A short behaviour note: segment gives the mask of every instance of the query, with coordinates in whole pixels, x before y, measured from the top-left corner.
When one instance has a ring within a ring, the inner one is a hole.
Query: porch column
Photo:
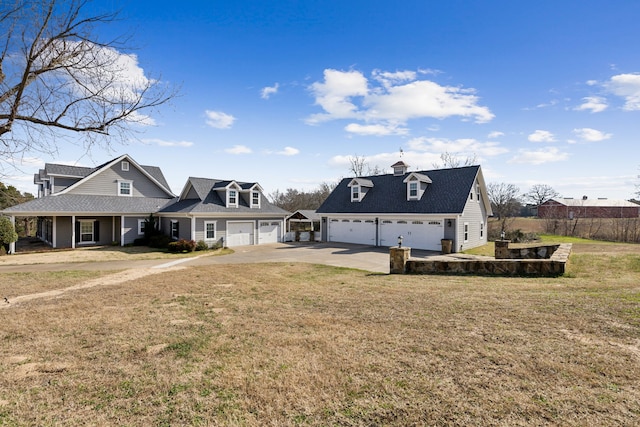
[[[191,232],[190,230],[191,236],[190,240],[194,240],[195,242],[196,232],[196,221],[195,217],[191,217],[190,220]]]
[[[72,249],[76,249],[76,234],[75,232],[76,228],[75,223],[76,225],[76,216],[72,214],[71,220],[72,224],[71,225],[71,234],[72,238],[71,241]],[[54,218],[54,225],[55,223],[55,216]],[[54,234],[55,232],[55,225],[54,227]],[[55,237],[53,240],[55,241]],[[55,243],[54,246],[55,248]]]
[[[122,216],[120,218],[120,239],[121,241],[120,246],[124,246],[125,244],[124,238],[125,236],[125,218],[126,217]]]
[[[16,242],[11,242],[9,245],[9,254],[15,254],[16,246]],[[10,221],[15,231],[15,216],[10,216]]]
[[[52,219],[52,240],[51,244],[53,248],[57,248],[57,216],[53,216]],[[73,221],[72,222],[72,228],[75,232],[75,227]]]

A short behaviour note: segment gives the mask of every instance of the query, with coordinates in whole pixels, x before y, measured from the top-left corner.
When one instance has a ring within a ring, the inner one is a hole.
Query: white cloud
[[[625,104],[623,109],[627,111],[633,111],[640,110],[640,74],[620,74],[612,77],[604,86],[615,95],[625,98]]]
[[[307,124],[316,124],[326,121],[338,119],[356,119],[367,120],[367,126],[391,123],[401,125],[411,119],[424,118],[435,118],[442,119],[454,116],[459,116],[465,119],[474,119],[478,124],[492,120],[494,116],[487,107],[480,106],[474,89],[467,89],[451,86],[442,86],[430,80],[416,80],[418,74],[413,71],[386,72],[378,70],[373,71],[371,82],[360,71],[343,71],[328,69],[324,71],[324,82],[314,82],[309,88],[316,99],[315,104],[320,106],[325,112],[315,114],[307,118]]]
[[[590,80],[586,81],[586,83],[588,86],[594,86],[598,84],[598,81],[596,80]]]
[[[315,104],[321,106],[326,113],[315,114],[307,119],[307,124],[317,124],[321,122],[334,119],[355,118],[361,115],[358,111],[358,107],[351,101],[353,97],[363,97],[368,94],[367,80],[360,72],[356,71],[344,72],[327,68],[324,72],[324,82],[316,82],[311,85],[310,88],[316,99]]]
[[[300,153],[300,150],[293,147],[286,146],[282,151],[277,152],[277,154],[287,156],[292,156],[296,155]]]
[[[569,156],[569,154],[565,152],[561,152],[557,147],[547,147],[537,150],[520,150],[513,158],[508,161],[508,163],[521,163],[537,165],[545,163],[555,162],[567,160]]]
[[[589,142],[598,142],[612,138],[612,134],[603,132],[595,129],[589,128],[581,128],[579,129],[574,129],[573,132],[576,136],[584,141]]]
[[[154,138],[144,139],[141,141],[148,144],[154,144],[163,147],[189,147],[193,146],[193,142],[185,141],[171,141]]]
[[[575,110],[582,111],[587,110],[593,112],[591,113],[596,113],[604,111],[608,106],[605,98],[599,97],[584,97],[583,100],[584,102],[579,106],[575,108]]]
[[[428,152],[436,154],[439,157],[444,152],[466,156],[471,156],[475,155],[489,157],[500,155],[508,152],[508,149],[501,147],[498,142],[483,142],[473,139],[462,139],[452,140],[441,138],[433,138],[421,137],[409,140],[407,144],[410,150],[422,152]]]
[[[274,86],[268,87],[269,86],[265,87],[261,90],[261,98],[264,99],[269,99],[271,95],[276,94],[277,94],[279,87],[279,83],[276,82]]]
[[[392,135],[404,135],[408,134],[408,129],[391,124],[382,124],[362,125],[355,123],[350,123],[344,128],[347,132],[356,134],[361,135],[383,136]]]
[[[224,150],[226,153],[231,154],[249,154],[253,152],[250,148],[243,145],[236,145],[232,147]]]
[[[531,134],[527,137],[530,142],[552,142],[556,141],[554,136],[551,132],[544,130],[537,130]]]
[[[501,137],[505,135],[503,132],[497,131],[492,131],[494,132],[490,132],[487,137],[491,139]]]
[[[206,110],[205,112],[206,118],[207,116],[206,124],[214,128],[221,129],[230,129],[236,119],[234,116],[227,114],[223,112],[219,111]]]

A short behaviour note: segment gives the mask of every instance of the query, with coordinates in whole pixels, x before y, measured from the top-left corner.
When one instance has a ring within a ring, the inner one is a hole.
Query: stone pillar
[[[495,243],[495,258],[498,259],[508,259],[510,258],[509,253],[509,246],[510,240],[496,240]]]
[[[410,253],[411,249],[408,247],[390,247],[390,274],[404,274],[406,270],[406,263],[410,257]]]

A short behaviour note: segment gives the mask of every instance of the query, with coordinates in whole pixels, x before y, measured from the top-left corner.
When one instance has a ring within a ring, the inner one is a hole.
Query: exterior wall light
[[[398,247],[401,248],[402,246],[403,236],[401,235],[399,236],[398,237]]]

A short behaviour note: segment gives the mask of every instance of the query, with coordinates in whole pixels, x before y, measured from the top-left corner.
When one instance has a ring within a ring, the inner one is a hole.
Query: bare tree
[[[559,193],[550,186],[543,184],[537,184],[533,185],[529,191],[523,195],[524,200],[536,206],[539,206],[549,200],[558,197]]]
[[[507,231],[509,225],[518,214],[522,205],[518,199],[520,191],[518,187],[513,184],[501,183],[489,183],[487,186],[487,193],[492,206],[493,213],[497,216],[501,224],[501,233]]]
[[[463,166],[469,166],[477,164],[477,157],[475,153],[470,157],[462,158],[448,152],[445,152],[440,155],[440,162],[433,163],[433,169],[455,168]]]
[[[124,39],[103,41],[97,35],[96,28],[113,22],[117,17],[117,13],[87,14],[87,0],[1,0],[0,5],[0,153],[4,159],[14,159],[28,152],[56,152],[59,137],[77,134],[87,150],[95,144],[111,145],[114,135],[124,142],[131,133],[131,123],[148,124],[151,120],[147,114],[176,95],[175,90],[160,83],[158,79],[147,77],[137,65],[137,56],[123,53],[126,49]]]
[[[277,190],[270,194],[269,197],[273,204],[290,212],[303,209],[315,210],[323,203],[336,186],[338,184],[321,183],[319,187],[315,190],[307,192],[291,188],[289,188],[284,192]]]
[[[356,155],[349,157],[350,166],[348,171],[353,175],[357,177],[376,175],[380,174],[384,171],[377,165],[371,167],[369,163],[364,156],[360,156]]]

